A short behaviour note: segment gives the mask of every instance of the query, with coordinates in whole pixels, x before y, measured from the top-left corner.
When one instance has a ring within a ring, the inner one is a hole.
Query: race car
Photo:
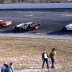
[[[63,31],[72,31],[72,24],[67,24],[69,25],[64,26],[62,30]]]
[[[8,20],[0,20],[0,28],[1,28],[11,25],[12,22]]]
[[[26,31],[30,30],[39,29],[40,25],[39,23],[28,22],[26,23],[22,23],[17,25],[12,29],[15,31]]]

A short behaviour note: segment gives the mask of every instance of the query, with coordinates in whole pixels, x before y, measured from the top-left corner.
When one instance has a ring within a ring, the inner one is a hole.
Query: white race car
[[[39,23],[28,22],[26,23],[22,23],[17,25],[12,29],[15,31],[25,31],[30,30],[39,29],[40,25]]]
[[[63,31],[72,31],[72,24],[67,24],[69,25],[64,26],[62,30]]]

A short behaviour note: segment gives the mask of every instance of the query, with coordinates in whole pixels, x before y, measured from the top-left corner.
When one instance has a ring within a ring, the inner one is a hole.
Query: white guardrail
[[[72,8],[72,3],[37,3],[33,4],[27,3],[25,4],[0,4],[0,9],[38,9],[41,8],[39,9],[44,8]]]

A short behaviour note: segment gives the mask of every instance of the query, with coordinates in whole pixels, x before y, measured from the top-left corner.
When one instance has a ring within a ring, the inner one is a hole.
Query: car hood
[[[23,27],[24,23],[20,23],[22,24],[16,25],[16,27]]]

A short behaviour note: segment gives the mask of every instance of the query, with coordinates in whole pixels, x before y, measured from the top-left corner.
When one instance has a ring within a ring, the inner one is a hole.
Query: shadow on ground
[[[53,31],[46,34],[51,35],[72,35],[72,31],[66,31],[66,32],[59,30],[55,30],[57,31]]]
[[[32,34],[36,33],[35,30],[32,30],[28,31],[30,30],[22,31],[14,31],[13,29],[9,29],[7,30],[8,29],[5,30],[0,32],[1,33],[6,33],[4,34],[9,33],[34,33]]]

